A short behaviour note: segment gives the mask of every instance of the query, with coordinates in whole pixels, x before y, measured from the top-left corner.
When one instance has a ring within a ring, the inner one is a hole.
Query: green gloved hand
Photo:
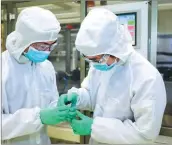
[[[66,105],[68,101],[67,102],[68,95],[67,94],[63,94],[59,97],[57,105],[58,107],[65,106],[66,106]]]
[[[64,94],[60,96],[58,102],[58,106],[63,106],[71,103],[71,107],[76,107],[77,99],[78,95],[75,93],[73,93],[69,95],[68,94]]]
[[[67,101],[71,102],[71,104],[72,102],[71,107],[76,107],[77,100],[78,94],[74,93],[70,93],[72,94],[68,95]]]
[[[81,120],[73,119],[71,125],[71,126],[75,134],[82,135],[90,135],[91,133],[91,128],[93,121],[93,119],[89,117],[85,116],[85,115],[78,111],[76,112],[77,114],[77,116],[81,118]]]
[[[70,104],[72,105],[68,107],[70,107],[69,113],[70,112],[66,117],[68,122],[71,122],[73,118],[74,119],[76,116],[76,108],[77,94],[76,96],[73,92],[72,95],[68,96],[67,94],[64,94],[60,96],[57,104],[58,107],[64,106],[68,106],[66,105]]]
[[[67,121],[68,115],[72,116],[76,116],[76,111],[74,110],[72,111],[69,106],[63,106],[59,107],[55,107],[53,108],[42,109],[40,112],[40,117],[42,124],[50,125],[54,125],[64,121]]]

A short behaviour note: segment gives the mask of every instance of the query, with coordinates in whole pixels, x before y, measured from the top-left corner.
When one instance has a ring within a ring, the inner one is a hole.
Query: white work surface
[[[61,140],[64,140],[77,143],[80,143],[80,137],[79,135],[75,135],[72,130],[69,124],[67,123],[61,123],[60,125],[52,126],[48,126],[48,133],[49,137]],[[172,144],[172,137],[164,136],[160,135],[157,139],[155,143],[156,144]]]

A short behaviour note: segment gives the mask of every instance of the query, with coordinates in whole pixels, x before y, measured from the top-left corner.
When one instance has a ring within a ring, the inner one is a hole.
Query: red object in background
[[[134,32],[130,32],[131,36],[133,37],[134,36]]]
[[[135,26],[129,25],[128,28],[129,31],[134,31],[135,30]]]
[[[88,0],[87,2],[87,6],[90,7],[94,7],[95,5],[95,4],[94,0]]]
[[[67,23],[66,28],[70,30],[73,29],[73,26],[69,24],[68,25]]]

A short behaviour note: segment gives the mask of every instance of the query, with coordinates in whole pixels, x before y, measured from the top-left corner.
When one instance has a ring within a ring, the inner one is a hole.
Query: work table
[[[69,124],[67,123],[61,123],[61,124],[54,126],[48,126],[48,133],[49,137],[61,140],[64,140],[77,143],[80,143],[80,137],[79,135],[75,135],[72,130]],[[159,135],[159,136],[156,141],[155,144],[171,144],[172,142],[172,137],[165,136]]]
[[[47,133],[48,131],[48,135],[49,137],[61,140],[64,140],[72,142],[80,143],[80,137],[81,136],[77,135],[74,134],[72,129],[68,123],[61,123],[61,124],[54,126],[48,126]]]

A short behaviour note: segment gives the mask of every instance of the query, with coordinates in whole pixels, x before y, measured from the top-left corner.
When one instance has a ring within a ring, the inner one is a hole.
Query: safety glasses
[[[36,49],[40,51],[50,51],[54,50],[57,46],[58,44],[56,40],[53,44],[49,44],[41,43],[42,42],[38,43],[40,42],[32,44],[32,46]]]
[[[99,59],[95,58],[91,59],[87,58],[84,54],[81,54],[81,55],[85,60],[86,61],[90,63],[90,62],[97,63],[106,63],[108,59],[110,56],[109,54],[105,54]]]

